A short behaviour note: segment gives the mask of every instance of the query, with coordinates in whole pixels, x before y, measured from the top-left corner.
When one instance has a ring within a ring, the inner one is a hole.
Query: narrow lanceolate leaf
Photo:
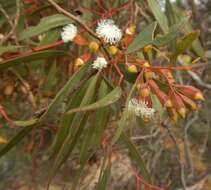
[[[43,94],[46,94],[51,91],[53,87],[56,83],[56,74],[57,70],[56,63],[55,61],[51,66],[48,74],[43,86],[42,91],[43,89]]]
[[[192,46],[193,50],[197,55],[198,56],[203,57],[204,55],[204,50],[200,41],[198,37],[193,43]],[[174,10],[175,12],[178,20],[180,20],[184,18],[186,16],[184,12],[177,7],[175,5]],[[187,33],[189,33],[193,31],[193,27],[192,27],[190,22],[188,23],[184,26],[184,31]]]
[[[120,137],[122,132],[123,132],[125,125],[126,122],[128,117],[128,108],[129,102],[134,92],[137,85],[137,79],[136,81],[133,85],[127,97],[126,103],[125,104],[125,108],[123,112],[119,121],[118,122],[118,127],[115,133],[114,134],[114,135],[108,148],[108,152],[112,150],[112,146],[117,142]]]
[[[64,102],[64,97],[65,99],[73,88],[77,86],[77,85],[84,75],[85,71],[87,70],[89,65],[87,64],[86,64],[77,72],[73,75],[63,87],[57,94],[55,98],[52,101],[45,112],[41,117],[40,119],[41,121],[45,119],[54,112],[56,111],[58,105],[62,103],[63,100]]]
[[[33,119],[32,119],[24,121],[19,120],[13,121],[14,125],[21,127],[25,127],[33,125],[37,123],[38,123],[39,119],[37,118]]]
[[[109,177],[111,172],[111,165],[109,164],[106,169],[105,169],[101,178],[100,178],[96,187],[96,190],[106,190],[106,185],[107,187]]]
[[[175,58],[180,54],[184,53],[193,43],[198,37],[199,36],[199,32],[197,31],[193,31],[195,32],[192,32],[188,34],[181,40],[177,43],[176,48],[173,54],[174,59]]]
[[[6,52],[13,52],[18,50],[21,46],[17,46],[11,45],[13,46],[0,46],[0,55]]]
[[[4,156],[8,151],[9,151],[16,145],[27,135],[30,133],[34,126],[32,125],[28,125],[30,126],[25,127],[14,136],[0,151],[0,157]]]
[[[116,88],[103,98],[96,102],[90,105],[82,107],[72,109],[65,113],[67,114],[71,114],[77,112],[91,111],[94,110],[110,105],[118,100],[121,96],[121,94],[122,92],[120,87],[118,87]]]
[[[71,125],[72,121],[74,118],[75,114],[71,114],[73,115],[64,115],[61,119],[59,126],[59,129],[56,135],[55,140],[53,144],[52,153],[51,157],[55,157],[55,156],[58,152],[62,145],[69,132],[69,129]],[[87,83],[85,83],[81,88],[72,95],[69,102],[67,106],[67,110],[72,108],[80,106],[81,101],[83,98],[85,94],[87,87]],[[87,82],[89,82],[88,80]]]
[[[131,53],[140,49],[147,45],[152,43],[154,36],[154,32],[156,28],[157,24],[157,22],[154,22],[150,24],[145,28],[144,29],[144,30],[137,35],[133,41],[129,46],[127,50],[127,53]]]
[[[148,2],[148,4],[155,18],[159,24],[164,33],[168,33],[169,30],[167,17],[166,16],[163,11],[162,11],[160,6],[157,1],[158,0],[147,0]]]
[[[108,123],[110,114],[110,107],[105,107],[98,109],[95,116],[97,119],[95,121],[95,130],[93,131],[94,135],[92,145],[94,147],[99,147],[101,144],[101,140],[104,133],[103,133]],[[108,94],[109,90],[109,88],[105,81],[102,81],[101,84],[100,89],[99,87],[98,99],[101,99]]]
[[[185,23],[186,25],[188,21],[188,18],[186,17],[182,19],[179,23],[175,24],[170,28],[168,33],[160,37],[155,38],[153,41],[153,45],[154,45],[158,47],[164,46],[167,45],[177,38],[181,32],[182,31],[184,30]]]
[[[72,21],[69,18],[61,14],[57,14],[53,15],[46,17],[43,18],[38,25],[31,27],[28,28],[21,33],[19,37],[20,40],[24,40],[38,35],[47,31],[53,28],[54,28],[65,25],[70,23]]]
[[[144,162],[135,146],[128,136],[123,132],[121,135],[121,138],[129,150],[134,161],[136,161],[137,164],[141,172],[141,175],[146,181],[151,182],[150,175],[147,170]]]
[[[67,160],[70,155],[75,147],[80,137],[83,132],[85,125],[86,127],[87,118],[88,118],[86,113],[77,113],[74,118],[72,122],[72,124],[69,133],[66,138],[63,144],[58,153],[51,169],[48,183],[49,185],[51,181],[54,176],[63,163]],[[93,76],[88,88],[83,99],[82,98],[81,104],[80,106],[84,105],[88,105],[93,99],[95,93],[96,85],[98,81],[100,74],[100,72],[99,72],[94,76]]]
[[[0,62],[0,71],[1,71],[10,67],[12,67],[16,66],[20,64],[27,63],[37,60],[45,59],[50,58],[56,58],[54,57],[69,55],[65,52],[63,51],[51,50],[47,50],[49,51],[44,51],[40,52],[30,53],[24,54],[16,58],[13,58]]]

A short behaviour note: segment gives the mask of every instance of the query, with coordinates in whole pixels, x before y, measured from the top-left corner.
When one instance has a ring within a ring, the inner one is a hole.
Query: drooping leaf
[[[124,132],[121,134],[121,138],[129,150],[134,161],[135,160],[137,164],[138,165],[141,172],[141,174],[146,181],[151,182],[150,174],[149,174],[147,170],[144,162],[135,146],[127,135]]]
[[[70,131],[65,140],[63,144],[56,157],[51,170],[50,172],[48,184],[49,184],[59,168],[70,155],[78,141],[83,131],[87,121],[88,115],[85,113],[77,113],[74,118],[72,122],[72,127],[71,125]],[[81,102],[80,106],[89,104],[92,100],[94,96],[96,85],[98,81],[100,73],[99,71],[92,79],[87,90],[85,95]]]
[[[16,145],[27,135],[30,133],[34,126],[32,125],[28,125],[30,126],[25,127],[18,132],[0,151],[0,157],[4,156],[7,152],[8,152]]]

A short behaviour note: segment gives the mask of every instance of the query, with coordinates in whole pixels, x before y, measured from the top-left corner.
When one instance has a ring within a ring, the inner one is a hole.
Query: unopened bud
[[[182,118],[185,118],[186,116],[186,108],[184,107],[180,107],[182,108],[179,108],[178,112]]]
[[[140,91],[140,96],[143,97],[148,97],[150,95],[150,91],[149,88],[145,87],[146,88],[141,88]]]
[[[137,73],[138,71],[136,66],[134,65],[130,65],[127,69],[129,73]]]
[[[171,108],[168,108],[167,106],[167,110],[170,117],[175,123],[177,122],[179,117],[178,118],[178,114],[175,109]]]
[[[150,67],[150,65],[148,61],[147,61],[143,63],[143,66],[146,67]]]
[[[171,101],[172,100],[167,100],[165,104],[166,107],[172,107],[173,105]]]
[[[97,52],[99,49],[99,44],[97,42],[93,41],[89,43],[89,49],[94,52]]]
[[[145,78],[149,80],[154,78],[154,73],[150,71],[146,71],[144,74]]]
[[[76,68],[81,67],[84,63],[84,62],[81,58],[77,58],[75,61],[74,65]]]
[[[195,95],[194,99],[196,100],[200,100],[204,101],[205,99],[201,92],[197,92]]]
[[[115,46],[110,46],[108,49],[109,53],[113,55],[114,55],[118,52],[118,48]]]
[[[136,31],[136,26],[134,25],[131,26],[126,29],[126,34],[130,35],[134,35]]]
[[[143,48],[143,49],[145,53],[147,53],[151,51],[152,49],[152,45],[148,45]]]

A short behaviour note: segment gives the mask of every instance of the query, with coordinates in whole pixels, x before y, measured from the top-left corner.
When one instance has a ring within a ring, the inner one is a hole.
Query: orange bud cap
[[[134,35],[136,31],[136,27],[137,26],[133,25],[129,27],[128,27],[125,32],[126,32],[127,35]]]
[[[178,112],[182,118],[185,118],[186,117],[186,113],[187,111],[185,107],[181,107],[178,111]]]
[[[202,93],[201,92],[197,92],[195,95],[194,99],[196,100],[200,100],[204,101],[205,99]]]
[[[179,118],[178,114],[174,108],[167,108],[168,113],[171,119],[176,123],[177,122]]]
[[[83,46],[88,44],[88,42],[85,38],[78,34],[77,34],[74,39],[73,41],[78,45]]]

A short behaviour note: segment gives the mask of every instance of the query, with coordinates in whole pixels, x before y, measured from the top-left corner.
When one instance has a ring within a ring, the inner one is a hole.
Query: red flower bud
[[[198,89],[192,86],[186,85],[176,85],[175,87],[183,94],[188,97],[195,100],[204,100],[204,98],[202,92]]]
[[[152,80],[151,80],[148,82],[153,92],[154,92],[161,103],[163,105],[167,107],[172,107],[172,103],[168,96],[162,91],[160,89],[156,83]]]

